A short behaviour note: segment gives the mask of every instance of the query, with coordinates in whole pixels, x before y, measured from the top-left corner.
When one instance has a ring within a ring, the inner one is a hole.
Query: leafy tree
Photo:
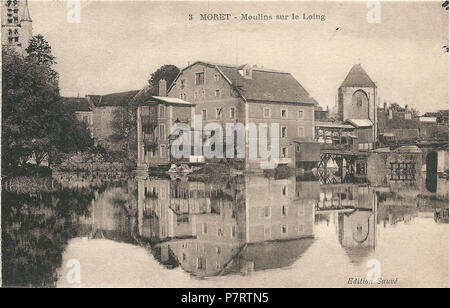
[[[83,150],[90,146],[93,142],[85,125],[76,120],[75,113],[63,104],[59,93],[58,74],[53,70],[54,58],[50,53],[51,49],[43,37],[37,36],[32,39],[29,49],[30,54],[25,58],[18,54],[14,50],[6,48],[2,50],[3,59],[2,74],[2,166],[3,170],[11,168],[23,167],[30,158],[34,157],[38,167],[43,160],[47,159],[50,166],[60,153],[68,153]]]
[[[155,91],[156,96],[159,92],[159,82],[161,79],[165,79],[168,87],[170,86],[179,73],[180,72],[179,68],[173,65],[164,65],[159,68],[153,73],[152,73],[148,82],[152,86]]]

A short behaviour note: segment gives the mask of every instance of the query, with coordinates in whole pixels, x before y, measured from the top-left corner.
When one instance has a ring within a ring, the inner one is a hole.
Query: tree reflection
[[[85,188],[76,190],[64,189],[57,192],[41,192],[33,194],[19,194],[2,190],[2,274],[4,286],[29,287],[54,287],[57,279],[56,269],[61,266],[62,254],[69,239],[80,235],[83,231],[79,226],[84,217],[89,217],[89,207],[95,193],[90,189]]]

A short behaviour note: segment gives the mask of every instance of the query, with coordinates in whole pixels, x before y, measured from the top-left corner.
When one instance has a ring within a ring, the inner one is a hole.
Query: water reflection
[[[5,285],[28,286],[53,286],[58,278],[56,272],[62,265],[62,257],[69,239],[83,237],[89,240],[107,239],[143,247],[168,270],[178,267],[198,278],[241,274],[246,275],[259,271],[286,269],[301,263],[305,255],[317,254],[313,246],[321,247],[332,233],[336,243],[352,264],[365,266],[365,261],[376,252],[381,230],[389,230],[400,224],[411,225],[419,218],[433,219],[434,208],[445,208],[446,204],[437,198],[425,198],[425,181],[406,185],[376,186],[353,183],[322,185],[312,176],[276,178],[259,175],[241,175],[216,179],[185,176],[172,181],[169,177],[142,176],[125,181],[108,182],[68,180],[58,179],[64,186],[51,192],[23,193],[2,191],[2,203],[3,281]],[[400,246],[393,254],[402,253]]]

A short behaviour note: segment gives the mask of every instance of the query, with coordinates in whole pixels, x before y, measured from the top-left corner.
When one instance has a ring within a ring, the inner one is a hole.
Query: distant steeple
[[[347,76],[341,85],[341,87],[369,87],[374,88],[377,86],[376,85],[371,79],[366,72],[362,67],[361,64],[355,64],[351,69]]]
[[[25,0],[25,3],[23,11],[23,16],[21,20],[21,21],[25,21],[32,22],[32,20],[30,16],[28,5],[28,0]]]

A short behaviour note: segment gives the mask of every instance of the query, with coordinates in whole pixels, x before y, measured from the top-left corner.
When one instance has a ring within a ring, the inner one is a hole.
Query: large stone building
[[[237,66],[198,61],[188,66],[181,71],[168,90],[168,96],[190,102],[195,104],[195,114],[200,115],[204,126],[209,123],[218,123],[224,126],[228,123],[256,124],[265,123],[269,126],[273,123],[280,124],[279,136],[273,137],[279,139],[279,155],[281,164],[294,164],[295,153],[292,149],[292,140],[312,141],[314,136],[314,101],[297,80],[289,73],[246,65]],[[249,158],[248,146],[252,137],[247,130],[245,138],[246,144],[245,168],[260,168],[261,158]],[[268,139],[272,138],[268,133]]]
[[[2,34],[2,46],[12,47],[18,51],[21,55],[25,55],[31,38],[32,38],[32,19],[31,19],[28,7],[28,0],[2,0],[1,18]]]

